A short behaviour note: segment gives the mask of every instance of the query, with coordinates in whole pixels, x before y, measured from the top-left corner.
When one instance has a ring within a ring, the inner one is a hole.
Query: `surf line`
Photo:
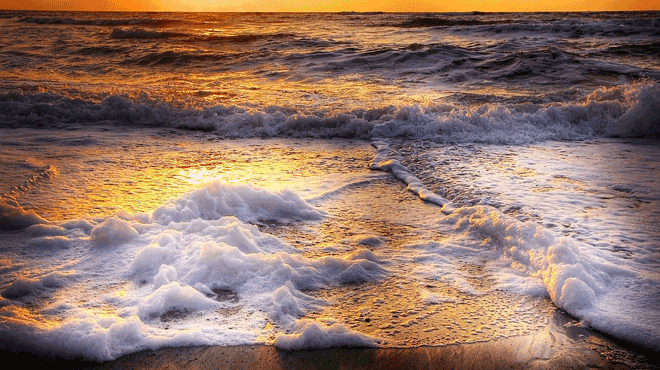
[[[424,201],[435,204],[441,207],[441,211],[445,214],[448,215],[454,212],[455,208],[450,201],[427,189],[417,177],[412,174],[408,168],[401,163],[398,157],[392,150],[387,142],[383,139],[375,139],[370,143],[376,148],[377,152],[370,164],[370,169],[384,171],[392,173],[395,177],[407,184],[407,190],[415,194]]]

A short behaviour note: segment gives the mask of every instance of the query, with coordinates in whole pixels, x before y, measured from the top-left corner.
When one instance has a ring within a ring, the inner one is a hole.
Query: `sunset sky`
[[[0,9],[43,10],[127,11],[261,11],[265,12],[278,11],[344,11],[435,12],[494,11],[594,11],[609,10],[613,11],[626,10],[660,10],[660,0],[534,0],[379,0],[316,0],[312,1],[306,0],[146,0],[142,1],[122,0],[0,0]]]

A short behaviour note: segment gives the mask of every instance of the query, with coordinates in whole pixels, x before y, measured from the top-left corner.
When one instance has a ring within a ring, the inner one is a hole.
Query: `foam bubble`
[[[158,208],[152,216],[155,221],[162,224],[173,222],[189,221],[195,219],[213,220],[226,216],[234,216],[245,222],[273,221],[286,222],[301,220],[316,220],[324,218],[322,212],[314,209],[306,203],[296,194],[288,189],[277,193],[271,193],[250,185],[231,186],[218,182],[214,182],[201,189],[192,192],[170,204]]]
[[[137,315],[143,320],[162,315],[171,310],[182,312],[191,311],[196,311],[202,309],[207,309],[214,306],[217,306],[217,302],[209,298],[204,294],[189,286],[183,286],[174,280],[173,282],[159,286],[154,292],[143,298],[137,308]]]
[[[116,246],[118,245],[127,243],[135,238],[139,235],[137,231],[130,223],[115,216],[114,216],[107,219],[95,227],[91,230],[90,239],[94,244],[100,247]]]
[[[33,278],[25,277],[16,279],[1,292],[4,298],[19,298],[33,293],[47,287],[53,288],[62,286],[66,283],[67,277],[73,274],[73,272],[51,272],[39,277]]]

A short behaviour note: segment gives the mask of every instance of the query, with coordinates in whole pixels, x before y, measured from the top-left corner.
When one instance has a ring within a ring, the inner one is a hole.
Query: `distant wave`
[[[141,25],[146,26],[160,27],[182,23],[182,21],[171,19],[136,18],[110,19],[92,19],[61,17],[24,17],[19,19],[19,22],[37,24],[41,24],[54,25],[58,24],[67,25],[79,25],[102,26],[137,26]]]
[[[414,16],[404,20],[392,21],[379,24],[378,26],[404,28],[451,28],[451,32],[476,32],[494,34],[532,33],[539,34],[561,34],[569,38],[577,38],[585,36],[601,36],[622,37],[634,35],[660,36],[660,13],[640,13],[640,17],[620,18],[613,15],[596,13],[591,17],[585,17],[584,14],[559,13],[501,14],[497,19],[486,13],[479,13],[459,16],[441,15],[434,15]]]
[[[405,28],[420,28],[443,27],[470,26],[498,24],[504,21],[494,21],[471,19],[451,19],[435,17],[414,17],[399,23],[390,24],[386,24],[386,26]]]
[[[422,79],[426,78],[443,81],[447,83],[481,83],[485,81],[501,81],[510,84],[528,86],[536,84],[548,86],[552,85],[567,86],[588,83],[596,76],[621,76],[629,79],[652,78],[660,77],[657,71],[616,63],[611,63],[577,54],[554,47],[547,47],[530,50],[516,51],[513,45],[495,45],[501,50],[476,50],[449,44],[412,44],[403,48],[382,48],[357,53],[341,49],[330,52],[314,52],[290,55],[286,58],[310,62],[308,65],[320,70],[339,71],[381,71],[389,76],[401,76],[406,77],[412,74]]]
[[[296,36],[295,34],[283,33],[276,33],[272,34],[249,34],[227,35],[194,36],[196,41],[215,42],[245,43],[247,43],[264,40],[276,40],[280,39],[287,40],[295,38]]]
[[[116,39],[163,39],[168,38],[183,37],[188,36],[184,33],[161,31],[153,31],[136,28],[132,29],[125,30],[121,29],[114,29],[109,37]]]
[[[655,18],[643,19],[618,19],[591,21],[586,21],[582,19],[558,19],[546,21],[532,20],[523,19],[517,22],[500,22],[490,25],[475,25],[478,27],[468,28],[456,28],[456,32],[486,32],[490,34],[506,34],[523,33],[546,34],[559,34],[569,38],[578,38],[588,36],[621,37],[625,37],[635,35],[656,36],[660,36],[660,17]]]
[[[114,39],[135,39],[139,40],[180,38],[188,42],[232,43],[248,43],[260,41],[289,40],[296,40],[296,34],[285,33],[263,34],[254,34],[250,33],[246,34],[228,35],[198,35],[180,32],[162,31],[157,31],[140,28],[123,29],[115,28],[109,36]]]
[[[536,104],[487,104],[471,108],[458,105],[410,106],[357,109],[329,116],[323,112],[303,114],[289,108],[277,107],[246,108],[225,106],[197,109],[176,108],[167,103],[155,101],[146,103],[134,101],[124,96],[112,96],[100,102],[72,99],[52,93],[23,95],[14,93],[0,97],[0,121],[4,127],[67,127],[73,125],[100,124],[157,126],[214,132],[223,137],[272,137],[355,138],[362,139],[402,137],[443,142],[467,142],[520,144],[551,140],[578,140],[597,136],[644,137],[660,137],[660,85],[656,83],[638,83],[594,91],[584,102],[555,104],[548,106]]]
[[[164,51],[162,52],[155,52],[125,60],[121,64],[130,65],[135,65],[151,67],[162,66],[167,66],[180,67],[195,63],[216,62],[227,59],[227,55],[216,53],[198,53],[190,52],[168,51]]]

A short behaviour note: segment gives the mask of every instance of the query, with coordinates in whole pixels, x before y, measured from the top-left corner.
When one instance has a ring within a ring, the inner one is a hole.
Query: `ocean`
[[[592,348],[630,367],[647,367],[660,346],[660,12],[550,13],[311,13],[109,13],[0,11],[0,347],[65,358],[107,361],[142,350],[195,345],[229,346],[263,344],[286,350],[338,347],[411,348],[479,343],[551,333],[552,343],[542,349],[546,358],[581,356],[565,348]]]

